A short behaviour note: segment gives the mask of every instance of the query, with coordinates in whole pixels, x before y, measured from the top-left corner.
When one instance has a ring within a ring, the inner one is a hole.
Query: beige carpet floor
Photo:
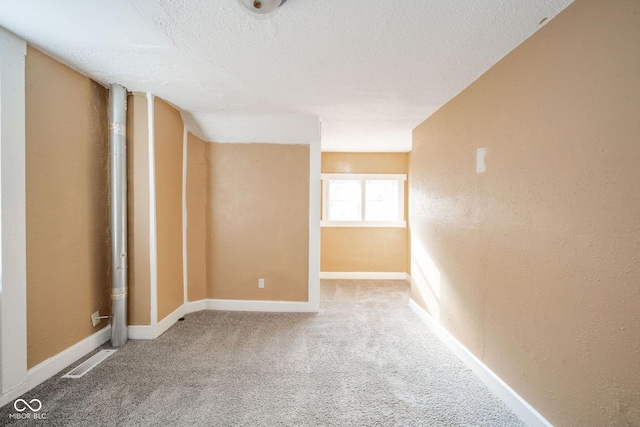
[[[408,285],[402,281],[368,281],[326,280],[321,283],[321,311],[316,314],[288,314],[205,311],[191,314],[154,341],[131,341],[81,379],[60,379],[67,369],[23,396],[26,400],[34,398],[41,400],[47,420],[11,420],[8,415],[15,412],[12,403],[0,409],[0,425],[51,426],[454,426],[523,426],[522,422],[498,399],[433,335],[408,307]]]

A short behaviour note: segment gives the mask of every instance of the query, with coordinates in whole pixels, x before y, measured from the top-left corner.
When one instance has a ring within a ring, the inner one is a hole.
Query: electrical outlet
[[[100,323],[100,315],[98,310],[91,315],[91,320],[94,328],[95,327]]]
[[[487,152],[487,148],[478,148],[477,151],[477,170],[476,168],[477,173],[482,173],[486,172],[486,165],[485,160]]]
[[[264,278],[259,278],[258,283],[258,288],[264,288],[265,286],[265,282]]]

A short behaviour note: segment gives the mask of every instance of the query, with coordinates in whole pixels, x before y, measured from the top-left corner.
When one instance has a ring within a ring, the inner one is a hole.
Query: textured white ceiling
[[[133,91],[151,92],[180,108],[191,131],[207,140],[225,142],[295,142],[297,131],[319,116],[322,123],[322,151],[410,151],[412,129],[443,105],[573,1],[561,0],[289,0],[271,15],[254,15],[232,0],[0,0],[0,24],[44,51],[102,83],[119,83]]]

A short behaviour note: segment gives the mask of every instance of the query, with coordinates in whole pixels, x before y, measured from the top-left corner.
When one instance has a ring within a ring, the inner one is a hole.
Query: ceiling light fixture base
[[[279,7],[283,5],[287,0],[238,0],[240,4],[248,10],[254,13],[261,14],[266,14],[270,13],[274,11]]]

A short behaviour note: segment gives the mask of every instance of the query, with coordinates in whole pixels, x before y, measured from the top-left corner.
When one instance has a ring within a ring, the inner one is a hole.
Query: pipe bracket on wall
[[[111,310],[111,343],[113,347],[119,347],[125,344],[128,338],[127,329],[127,289],[128,285],[127,268],[128,259],[127,254],[127,172],[126,141],[126,122],[127,92],[125,88],[113,83],[110,87],[109,106],[109,124],[111,207],[112,257]]]

